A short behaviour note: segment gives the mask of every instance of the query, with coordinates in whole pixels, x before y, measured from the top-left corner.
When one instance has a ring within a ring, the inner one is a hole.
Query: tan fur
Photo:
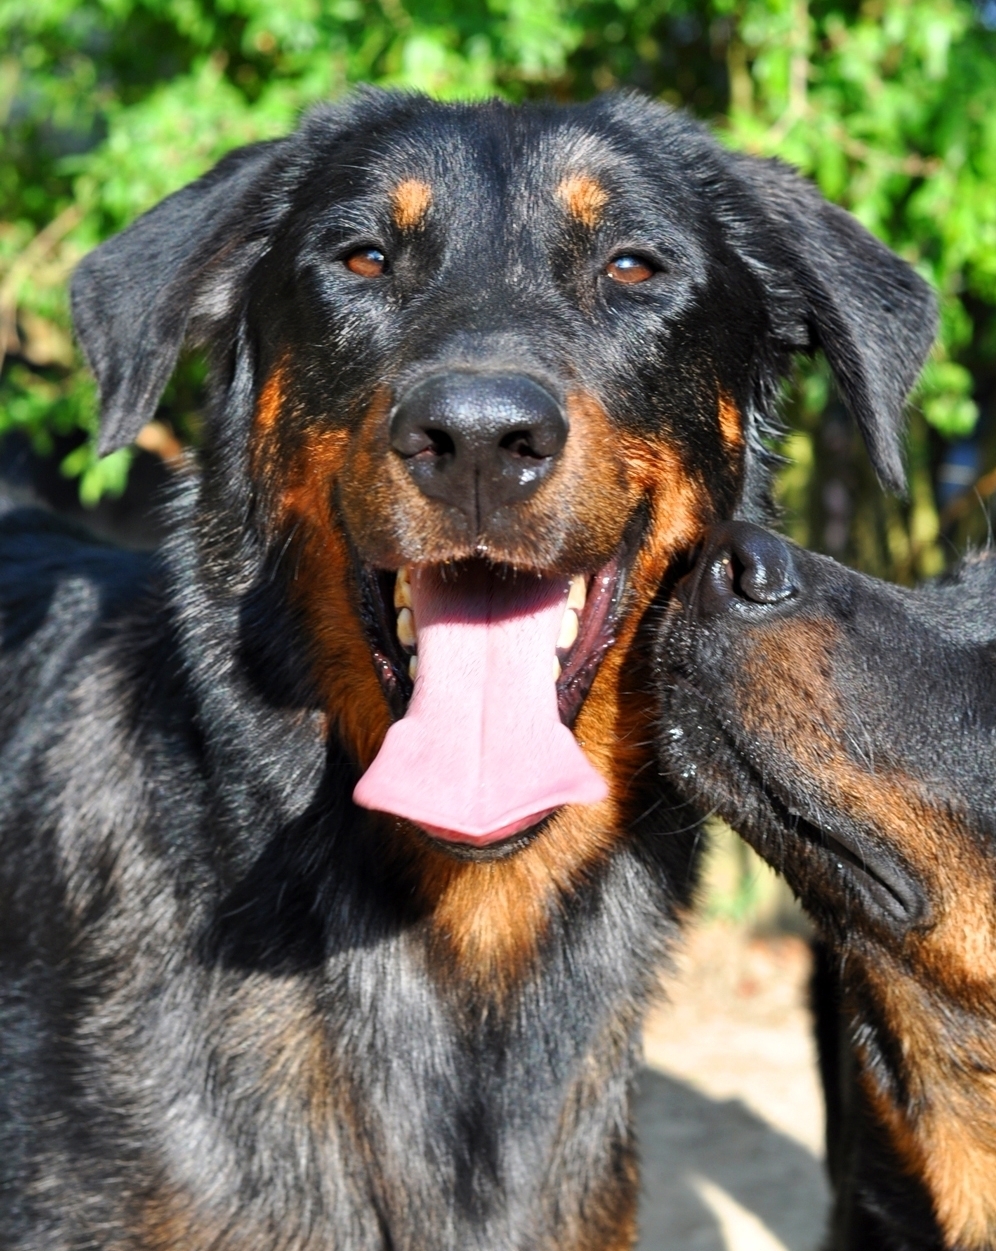
[[[161,1186],[154,1195],[141,1203],[136,1224],[132,1230],[133,1239],[128,1246],[139,1246],[145,1251],[171,1251],[190,1250],[218,1246],[225,1233],[224,1229],[206,1225],[192,1209],[189,1198],[178,1191]],[[124,1244],[115,1241],[111,1247],[124,1251]]]
[[[586,1145],[596,1155],[612,1150],[615,1167],[604,1174],[603,1188],[590,1193],[579,1217],[568,1224],[548,1251],[626,1251],[636,1243],[639,1187],[639,1174],[635,1149],[619,1151],[618,1146],[589,1140]],[[577,1149],[577,1128],[586,1108],[597,1105],[603,1096],[605,1075],[618,1069],[630,1045],[630,1032],[638,1024],[633,1018],[626,1022],[617,1022],[603,1033],[584,1059],[571,1099],[565,1105],[558,1128],[558,1139],[568,1150]],[[626,1184],[619,1186],[613,1175],[625,1175]]]
[[[612,452],[615,507],[611,515],[619,526],[644,497],[650,505],[651,520],[648,534],[630,572],[626,608],[617,630],[617,642],[607,653],[574,725],[575,737],[610,785],[610,797],[599,805],[565,808],[551,819],[541,837],[510,859],[490,863],[460,862],[430,848],[422,852],[420,886],[436,927],[465,972],[492,986],[515,979],[533,957],[553,908],[611,849],[637,814],[633,781],[651,761],[654,709],[649,682],[640,682],[631,650],[637,628],[672,558],[699,538],[707,508],[703,489],[695,483],[670,444],[621,435],[609,425],[605,412],[587,401],[585,441]],[[576,399],[572,407],[572,427],[581,410]],[[589,487],[597,496],[598,478]],[[580,493],[569,497],[582,504]]]
[[[256,440],[253,452],[254,477],[263,484],[271,511],[271,523],[279,532],[292,534],[295,575],[289,593],[302,605],[314,647],[313,661],[316,680],[323,695],[330,729],[334,727],[362,769],[369,765],[378,751],[391,720],[387,702],[373,666],[369,646],[361,624],[353,590],[348,550],[342,527],[333,511],[333,492],[345,458],[349,433],[343,429],[318,427],[310,428],[299,445],[289,448],[282,442],[277,417],[291,401],[286,394],[285,369],[277,368],[262,389],[256,412]]]
[[[583,173],[567,175],[557,187],[557,195],[571,216],[590,229],[594,229],[600,222],[604,208],[608,201],[608,193],[593,176]]]
[[[538,570],[591,571],[607,563],[619,545],[625,524],[642,493],[627,464],[622,441],[601,406],[589,396],[568,396],[567,409],[572,431],[556,468],[526,505],[515,510],[514,525],[494,534],[486,527],[480,536],[470,536],[453,522],[451,512],[419,492],[399,457],[390,450],[386,435],[387,407],[379,402],[370,405],[357,433],[351,439],[339,486],[339,497],[348,532],[362,536],[367,557],[380,567],[395,568],[405,564],[432,564],[475,557],[482,545],[494,559]]]
[[[398,228],[405,231],[416,229],[423,221],[432,203],[433,197],[431,187],[423,181],[413,178],[407,178],[398,184],[391,193],[393,218]]]
[[[719,397],[718,408],[718,416],[721,437],[725,446],[732,452],[739,453],[744,447],[743,417],[737,406],[729,396],[721,393]]]
[[[572,432],[558,468],[523,511],[514,546],[493,552],[496,559],[543,567],[542,546],[531,537],[564,533],[565,512],[577,547],[561,560],[572,568],[592,572],[606,563],[618,548],[625,524],[643,500],[650,512],[649,531],[629,573],[624,615],[574,727],[577,740],[610,783],[610,798],[593,807],[567,807],[552,818],[542,836],[512,857],[494,862],[459,861],[428,844],[402,821],[384,817],[406,861],[414,857],[417,894],[438,937],[464,974],[496,989],[515,980],[533,957],[554,908],[609,851],[636,814],[632,780],[650,766],[654,707],[633,672],[632,644],[639,623],[673,557],[696,542],[709,518],[709,497],[670,443],[620,433],[594,398],[576,393],[567,402]],[[294,447],[284,446],[278,416],[293,406],[281,367],[266,382],[257,405],[254,465],[274,502],[277,526],[294,531],[298,575],[291,590],[304,609],[316,650],[315,667],[329,717],[362,768],[372,761],[390,724],[390,712],[376,675],[352,595],[345,538],[331,500],[338,497],[348,526],[387,567],[471,556],[449,535],[442,511],[418,491],[384,437],[389,402],[385,393],[375,395],[356,433],[316,426]]]
[[[864,969],[889,1026],[901,1043],[908,1094],[905,1106],[899,1107],[889,1092],[878,1087],[869,1068],[862,1073],[864,1090],[876,1115],[887,1128],[896,1153],[910,1174],[920,1178],[932,1200],[934,1209],[948,1245],[975,1251],[991,1247],[996,1237],[996,1043],[995,1004],[990,1002],[969,1037],[954,1034],[945,1016],[945,999],[912,972],[909,964],[883,960],[879,955]]]

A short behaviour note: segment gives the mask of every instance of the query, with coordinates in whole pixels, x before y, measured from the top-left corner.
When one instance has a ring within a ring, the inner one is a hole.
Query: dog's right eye
[[[617,282],[629,285],[645,282],[654,277],[658,270],[652,263],[640,256],[632,254],[623,254],[610,261],[604,271],[608,277]]]
[[[368,278],[378,277],[385,273],[387,265],[387,259],[383,252],[374,247],[360,247],[343,258],[343,263],[353,273],[361,277]]]

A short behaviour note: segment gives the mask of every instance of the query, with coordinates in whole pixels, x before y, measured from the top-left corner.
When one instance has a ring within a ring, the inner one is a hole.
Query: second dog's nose
[[[538,383],[520,374],[482,374],[467,371],[436,374],[411,389],[398,405],[390,421],[390,442],[423,494],[461,509],[477,527],[498,508],[528,499],[552,469],[565,444],[568,432],[567,419],[558,401]]]
[[[697,607],[700,614],[711,615],[731,609],[754,610],[778,604],[794,597],[800,591],[790,546],[781,537],[748,522],[734,521],[716,526],[708,538],[700,560],[703,567],[697,589]]]

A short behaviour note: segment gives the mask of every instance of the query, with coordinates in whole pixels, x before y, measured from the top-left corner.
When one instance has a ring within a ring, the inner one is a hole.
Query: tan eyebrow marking
[[[411,230],[418,226],[432,203],[432,191],[429,185],[422,181],[414,178],[408,178],[399,183],[393,190],[391,194],[394,221],[401,230]]]
[[[589,228],[594,228],[600,221],[603,209],[608,200],[608,193],[595,178],[587,174],[569,174],[562,180],[557,188],[557,194],[571,215]]]

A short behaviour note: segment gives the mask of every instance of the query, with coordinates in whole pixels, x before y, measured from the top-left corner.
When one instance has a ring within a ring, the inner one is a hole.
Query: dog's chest
[[[614,945],[602,935],[600,959],[590,950],[560,951],[539,977],[505,1003],[480,1001],[470,1012],[458,989],[428,975],[424,950],[406,936],[350,945],[328,957],[322,969],[284,974],[237,969],[213,970],[173,991],[148,1013],[130,1064],[109,1063],[117,1104],[128,1111],[128,1134],[139,1148],[149,1188],[125,1219],[142,1247],[274,1246],[293,1248],[404,1249],[587,1247],[582,1207],[600,1209],[617,1226],[621,1209],[631,1207],[635,1181],[628,1104],[643,994],[616,933]],[[142,1002],[152,1002],[143,987],[134,987]],[[568,972],[586,961],[582,977]]]

